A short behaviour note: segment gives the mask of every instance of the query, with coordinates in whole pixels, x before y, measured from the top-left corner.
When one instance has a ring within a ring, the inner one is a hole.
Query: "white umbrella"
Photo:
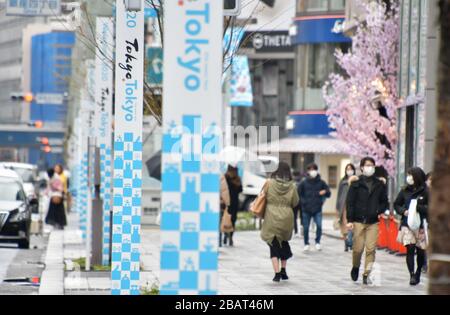
[[[219,156],[220,162],[236,167],[238,166],[239,162],[244,161],[245,161],[246,156],[247,152],[245,149],[237,147],[231,146],[226,146],[221,152]]]

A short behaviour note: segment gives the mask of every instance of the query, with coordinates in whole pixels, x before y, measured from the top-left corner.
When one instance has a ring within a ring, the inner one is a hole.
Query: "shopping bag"
[[[222,233],[229,233],[234,231],[231,214],[227,211],[229,210],[225,210],[223,215],[222,217],[220,229]]]
[[[420,229],[421,221],[420,216],[417,210],[417,199],[412,199],[409,206],[408,213],[407,223],[409,228],[413,231],[417,231]]]

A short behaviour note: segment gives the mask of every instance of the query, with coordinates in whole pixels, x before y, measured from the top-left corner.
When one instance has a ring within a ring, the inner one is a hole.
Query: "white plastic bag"
[[[156,222],[155,223],[160,226],[161,224],[161,212],[158,212],[158,214],[156,218]]]
[[[417,199],[412,199],[408,210],[408,216],[407,221],[409,228],[413,231],[417,231],[420,229],[421,221],[419,213],[417,211]]]

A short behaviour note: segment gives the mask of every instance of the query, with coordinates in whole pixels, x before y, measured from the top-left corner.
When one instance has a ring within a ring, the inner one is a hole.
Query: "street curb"
[[[42,274],[41,278],[41,282],[39,290],[39,295],[64,295],[64,264],[63,260],[64,252],[64,231],[60,230],[55,230],[50,233],[46,255],[45,262],[45,268]]]

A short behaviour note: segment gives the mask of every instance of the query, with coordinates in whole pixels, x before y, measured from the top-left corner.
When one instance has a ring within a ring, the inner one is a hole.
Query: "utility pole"
[[[430,223],[431,242],[430,245],[430,285],[429,290],[431,294],[447,295],[450,294],[450,228],[449,224],[450,220],[450,196],[448,192],[450,183],[450,92],[448,88],[450,85],[450,0],[440,0],[439,3],[441,11],[440,18],[441,33],[440,31],[441,44],[439,61],[438,80],[439,91],[438,114],[438,137],[435,155],[435,167],[431,192]]]

